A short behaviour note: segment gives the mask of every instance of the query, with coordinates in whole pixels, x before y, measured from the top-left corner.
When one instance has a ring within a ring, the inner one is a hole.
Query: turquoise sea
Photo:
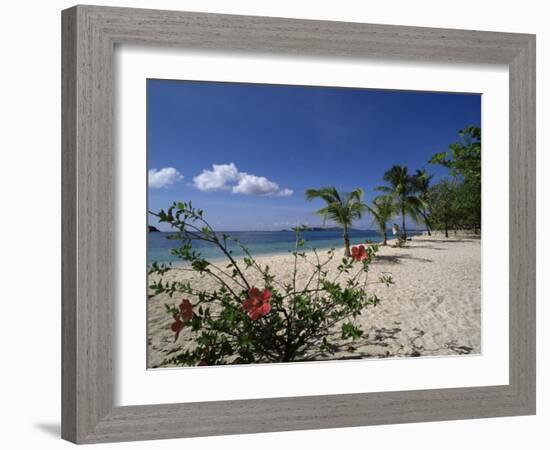
[[[265,255],[288,252],[294,250],[295,244],[295,234],[290,231],[232,231],[223,233],[238,239],[241,243],[247,247],[253,256]],[[174,234],[170,232],[148,232],[148,246],[147,259],[149,265],[155,261],[160,263],[177,262],[181,260],[171,255],[171,249],[178,246],[178,240],[167,239]],[[302,234],[307,246],[319,249],[339,248],[343,247],[342,235],[341,231],[307,231]],[[375,242],[381,242],[381,236],[377,231],[369,230],[354,230],[349,233],[352,244],[357,244],[369,240]],[[219,249],[210,244],[202,242],[194,242],[193,246],[205,259],[219,259],[224,257]],[[237,246],[233,244],[229,247],[235,257],[243,256],[243,251]],[[411,235],[420,233],[412,231]],[[388,238],[392,237],[389,231]]]

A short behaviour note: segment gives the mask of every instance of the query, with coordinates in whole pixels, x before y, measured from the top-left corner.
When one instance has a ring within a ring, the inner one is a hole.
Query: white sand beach
[[[481,275],[480,240],[473,237],[436,237],[416,236],[403,248],[382,245],[370,269],[369,280],[376,280],[380,274],[391,274],[395,283],[388,287],[374,283],[369,290],[380,298],[380,303],[375,307],[368,307],[358,320],[365,334],[352,344],[344,346],[334,355],[325,359],[454,355],[481,353]],[[182,332],[177,342],[169,328],[172,320],[165,310],[165,303],[177,305],[179,298],[168,299],[165,295],[148,299],[148,367],[162,367],[165,359],[173,356],[181,348],[192,344],[192,334],[186,329]],[[277,277],[289,277],[294,258],[289,253],[255,258],[262,265],[268,264]],[[211,289],[214,285],[211,279],[179,270],[172,270],[163,275],[164,280],[188,280],[206,290]],[[311,271],[306,263],[300,262],[298,283],[305,283]],[[336,257],[331,263],[334,271],[341,260]],[[336,340],[340,333],[337,326],[334,335]]]

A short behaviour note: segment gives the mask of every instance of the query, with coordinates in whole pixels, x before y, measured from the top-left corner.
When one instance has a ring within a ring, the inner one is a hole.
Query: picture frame
[[[62,12],[62,430],[62,437],[77,444],[327,428],[536,414],[535,347],[535,35],[521,34],[227,15],[93,6],[75,6]],[[113,339],[114,286],[117,268],[113,256],[114,228],[113,219],[115,174],[113,53],[117,44],[139,44],[192,49],[357,58],[381,58],[403,60],[507,65],[509,72],[510,215],[509,344],[509,384],[496,386],[276,398],[129,406],[114,406]]]

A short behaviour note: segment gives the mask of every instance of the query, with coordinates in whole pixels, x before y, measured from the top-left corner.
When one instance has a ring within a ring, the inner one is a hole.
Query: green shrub
[[[173,365],[210,365],[311,360],[321,355],[334,354],[338,344],[333,337],[335,327],[340,328],[339,339],[344,342],[359,339],[363,333],[355,319],[368,308],[378,304],[378,297],[367,293],[369,267],[379,248],[375,245],[353,247],[351,257],[342,259],[336,270],[329,274],[328,265],[336,256],[333,248],[323,261],[316,249],[307,246],[302,233],[306,228],[302,227],[294,229],[296,237],[290,281],[277,280],[267,265],[260,265],[245,246],[229,235],[216,233],[204,217],[203,210],[193,208],[191,203],[180,202],[155,214],[159,222],[168,224],[176,231],[173,237],[180,245],[171,251],[186,264],[181,269],[213,278],[217,287],[213,290],[204,290],[188,281],[163,281],[163,274],[173,269],[171,265],[153,263],[148,273],[159,275],[149,286],[152,297],[163,294],[178,300],[175,304],[166,305],[166,312],[172,316],[171,330],[176,340],[183,329],[188,326],[193,336],[193,345],[182,348],[164,364]],[[226,259],[226,264],[221,266],[205,259],[193,246],[194,241],[206,242],[218,248]],[[305,260],[313,270],[305,285],[297,286],[299,260]],[[238,245],[245,255],[240,262],[235,259],[229,247],[230,243]],[[385,274],[378,282],[390,285],[392,278]],[[262,280],[260,287],[250,282],[252,278]]]

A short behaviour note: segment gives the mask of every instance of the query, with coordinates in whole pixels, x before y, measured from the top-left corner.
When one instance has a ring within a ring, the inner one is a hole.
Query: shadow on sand
[[[410,255],[402,253],[403,254],[389,255],[376,255],[376,261],[378,262],[390,264],[400,264],[404,260],[408,260],[415,261],[423,263],[428,263],[433,262],[433,260]]]
[[[384,327],[378,328],[374,328],[362,338],[352,343],[344,343],[331,345],[333,356],[327,353],[318,353],[302,360],[303,361],[328,360],[326,359],[339,360],[351,360],[367,358],[412,357],[418,357],[439,354],[443,351],[449,355],[466,355],[472,353],[473,348],[468,346],[458,344],[456,341],[451,341],[438,348],[426,348],[417,342],[426,334],[423,330],[416,328],[413,329],[414,335],[403,341],[402,330],[399,326],[401,322],[394,322],[394,327],[388,328]],[[356,349],[366,346],[370,347],[373,350],[365,351],[360,351]],[[355,353],[352,355],[346,355],[338,356],[339,352]],[[391,346],[393,347],[392,352],[387,348]]]
[[[447,239],[442,238],[435,240],[434,239],[418,238],[415,237],[412,242],[417,242],[434,244],[439,243],[455,243],[472,242],[480,240],[482,236],[471,236],[459,238],[455,238],[451,236]]]

